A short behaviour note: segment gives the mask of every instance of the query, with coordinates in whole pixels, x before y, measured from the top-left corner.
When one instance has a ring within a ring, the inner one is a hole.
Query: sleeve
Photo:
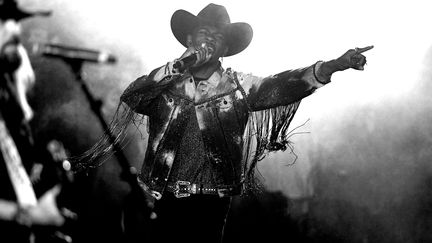
[[[175,69],[173,69],[173,62],[168,62],[167,64],[161,67],[155,69],[148,75],[141,76],[130,84],[123,93],[120,98],[120,101],[124,103],[137,113],[141,114],[148,115],[150,110],[151,104],[172,81],[180,77],[180,73],[177,73]]]
[[[319,80],[317,75],[323,62],[317,62],[317,63],[309,67],[281,72],[281,73],[264,78],[257,77],[252,75],[239,75],[240,82],[247,95],[248,102],[252,111],[256,111],[263,110],[280,106],[285,106],[297,102],[311,94],[317,89],[330,82],[330,77],[326,80]]]
[[[256,188],[256,173],[257,163],[262,160],[269,152],[290,150],[294,154],[294,148],[289,138],[295,134],[294,129],[290,130],[290,124],[300,104],[301,100],[311,94],[317,89],[330,82],[330,76],[319,79],[320,69],[323,62],[319,62],[309,67],[293,70],[289,70],[266,78],[262,78],[251,75],[246,75],[237,73],[237,78],[241,87],[244,91],[250,111],[248,125],[244,137],[245,140],[244,147],[246,158],[245,168],[246,174],[245,188]]]

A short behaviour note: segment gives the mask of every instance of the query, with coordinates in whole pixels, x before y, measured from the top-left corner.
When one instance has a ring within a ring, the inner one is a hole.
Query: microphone
[[[173,68],[178,69],[176,70],[182,71],[192,66],[198,60],[197,53],[196,53],[193,54],[188,56],[181,59],[177,61],[173,64]],[[202,43],[200,47],[204,48],[206,47],[206,43]]]
[[[176,70],[182,71],[190,67],[191,66],[196,62],[197,58],[197,54],[192,54],[192,55],[185,57],[177,61],[173,64],[173,68],[178,69]]]
[[[80,48],[61,45],[55,44],[46,44],[37,47],[42,54],[46,56],[52,57],[61,58],[67,61],[79,61],[83,62],[84,61],[98,63],[109,63],[111,64],[117,61],[116,57],[108,53],[94,50]]]

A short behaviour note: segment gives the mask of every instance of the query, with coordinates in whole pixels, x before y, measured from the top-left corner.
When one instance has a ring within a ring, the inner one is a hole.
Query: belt
[[[184,197],[188,197],[193,194],[198,194],[217,195],[220,197],[225,197],[230,196],[237,195],[241,193],[241,184],[231,185],[224,185],[216,186],[201,184],[192,183],[187,181],[178,181],[174,183],[169,183],[167,186],[167,190],[173,193],[175,197],[180,198]]]

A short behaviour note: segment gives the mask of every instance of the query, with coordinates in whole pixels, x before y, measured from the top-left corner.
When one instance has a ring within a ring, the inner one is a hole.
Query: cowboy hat
[[[183,46],[187,47],[187,36],[193,32],[198,26],[208,25],[216,27],[223,31],[228,50],[224,56],[229,56],[234,55],[244,50],[250,43],[252,39],[253,33],[251,26],[248,24],[243,22],[231,23],[230,18],[224,6],[213,4],[209,4],[203,9],[196,16],[184,10],[178,10],[172,15],[171,22],[171,28],[173,33],[176,38]]]
[[[17,4],[16,0],[0,0],[0,19],[4,20],[7,19],[13,19],[17,21],[18,21],[25,18],[35,16],[49,16],[51,13],[51,11],[32,11],[32,12],[20,9]]]

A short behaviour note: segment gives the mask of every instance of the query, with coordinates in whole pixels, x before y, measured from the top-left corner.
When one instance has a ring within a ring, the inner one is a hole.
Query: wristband
[[[316,67],[320,62],[323,63],[323,61],[320,61],[316,62],[313,66],[313,72],[314,76],[317,81],[318,82],[322,84],[327,84],[328,82],[321,81],[318,77],[316,73]]]

